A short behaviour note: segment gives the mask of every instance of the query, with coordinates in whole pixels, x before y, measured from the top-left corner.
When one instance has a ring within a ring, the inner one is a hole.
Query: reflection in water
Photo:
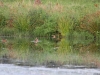
[[[43,65],[47,67],[62,67],[63,65],[63,68],[67,68],[69,67],[65,65],[82,65],[90,67],[100,67],[100,54],[99,56],[100,48],[100,44],[96,42],[92,42],[84,39],[83,41],[78,39],[79,40],[75,39],[74,40],[70,39],[72,40],[66,38],[62,38],[61,41],[58,41],[53,38],[48,39],[46,38],[13,38],[15,37],[3,38],[4,37],[0,38],[1,42],[0,40],[0,62],[3,63],[4,63],[5,59],[7,63],[8,60],[10,62],[8,63],[13,63],[19,65],[24,65],[35,66],[39,66]],[[32,40],[36,41],[36,42],[32,42]],[[42,41],[41,42],[37,42],[37,39],[38,41]],[[78,42],[75,41],[77,40]]]

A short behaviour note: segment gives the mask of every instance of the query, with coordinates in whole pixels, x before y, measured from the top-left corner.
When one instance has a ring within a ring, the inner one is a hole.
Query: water
[[[63,38],[59,40],[54,38],[42,38],[38,37],[38,41],[41,41],[36,43],[32,42],[33,40],[34,42],[35,38],[31,38],[25,37],[21,38],[13,37],[0,37],[0,64],[0,74],[3,75],[100,75],[100,53],[99,55],[100,50],[100,46],[99,41],[95,41],[91,40],[74,38],[73,41],[71,38],[71,40],[67,38]]]
[[[9,64],[11,65],[6,64],[4,65],[5,64],[0,64],[0,74],[3,75],[100,75],[100,70],[98,69],[66,69],[52,68],[38,67],[22,67],[13,65]]]

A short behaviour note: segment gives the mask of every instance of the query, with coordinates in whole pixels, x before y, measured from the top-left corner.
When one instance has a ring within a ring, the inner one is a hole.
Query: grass
[[[44,36],[53,32],[59,31],[60,32],[62,36],[66,36],[69,32],[70,34],[70,30],[75,31],[80,30],[78,31],[85,30],[86,30],[93,34],[93,35],[97,33],[93,31],[99,31],[100,30],[95,28],[95,30],[93,29],[95,24],[97,28],[99,27],[99,15],[100,17],[98,10],[99,12],[99,1],[97,0],[96,1],[92,0],[93,1],[89,0],[88,1],[84,0],[80,1],[81,0],[74,0],[76,1],[70,0],[70,1],[68,0],[64,1],[66,0],[60,1],[62,0],[49,0],[51,1],[42,0],[40,5],[35,4],[34,0],[13,0],[15,1],[11,0],[8,1],[6,0],[3,1],[0,1],[0,13],[2,17],[1,18],[5,20],[0,21],[0,25],[4,27],[1,28],[2,34],[3,32],[6,36],[5,32],[6,33],[7,31],[9,35],[10,33],[9,32],[14,29],[15,29],[14,32],[18,34],[23,34],[23,33],[27,35],[28,31],[30,35]],[[3,28],[4,29],[11,25],[12,25],[13,29],[9,28],[6,30],[8,31],[2,30]],[[89,22],[88,22],[88,17],[90,17],[91,18],[92,16],[93,20]],[[10,34],[12,35],[17,35],[15,34]],[[93,23],[95,22],[96,24]],[[45,28],[44,30],[42,29]],[[87,18],[87,14],[88,16]],[[98,16],[96,16],[97,14]],[[85,20],[84,18],[85,16]],[[95,15],[92,15],[93,14]],[[40,15],[42,16],[39,16]],[[87,25],[84,25],[85,24]],[[30,34],[31,33],[33,34]]]

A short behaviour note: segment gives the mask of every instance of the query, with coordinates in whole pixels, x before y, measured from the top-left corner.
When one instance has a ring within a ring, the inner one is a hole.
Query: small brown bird
[[[38,43],[39,42],[38,38],[35,38],[34,43]]]
[[[52,38],[56,38],[56,36],[54,35],[52,35]]]

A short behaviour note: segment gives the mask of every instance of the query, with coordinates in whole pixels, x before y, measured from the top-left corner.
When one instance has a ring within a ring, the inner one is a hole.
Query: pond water
[[[31,38],[27,37],[18,37],[20,38],[14,37],[0,37],[0,63],[1,63],[0,67],[0,72],[5,70],[6,72],[3,72],[2,75],[8,75],[7,73],[9,71],[10,74],[9,75],[17,75],[16,73],[18,72],[20,73],[19,75],[25,74],[23,75],[28,75],[28,72],[30,72],[30,74],[29,75],[67,75],[100,75],[100,69],[99,71],[100,65],[100,44],[99,39],[95,40],[95,41],[91,38],[80,38],[82,39],[76,38],[71,38],[71,39],[66,37],[66,38],[59,39],[51,38],[35,37]],[[11,73],[9,69],[13,70],[12,71]],[[7,65],[8,64],[10,65]],[[12,65],[13,64],[15,65]],[[42,66],[44,67],[41,67]],[[5,68],[7,69],[4,69]]]

